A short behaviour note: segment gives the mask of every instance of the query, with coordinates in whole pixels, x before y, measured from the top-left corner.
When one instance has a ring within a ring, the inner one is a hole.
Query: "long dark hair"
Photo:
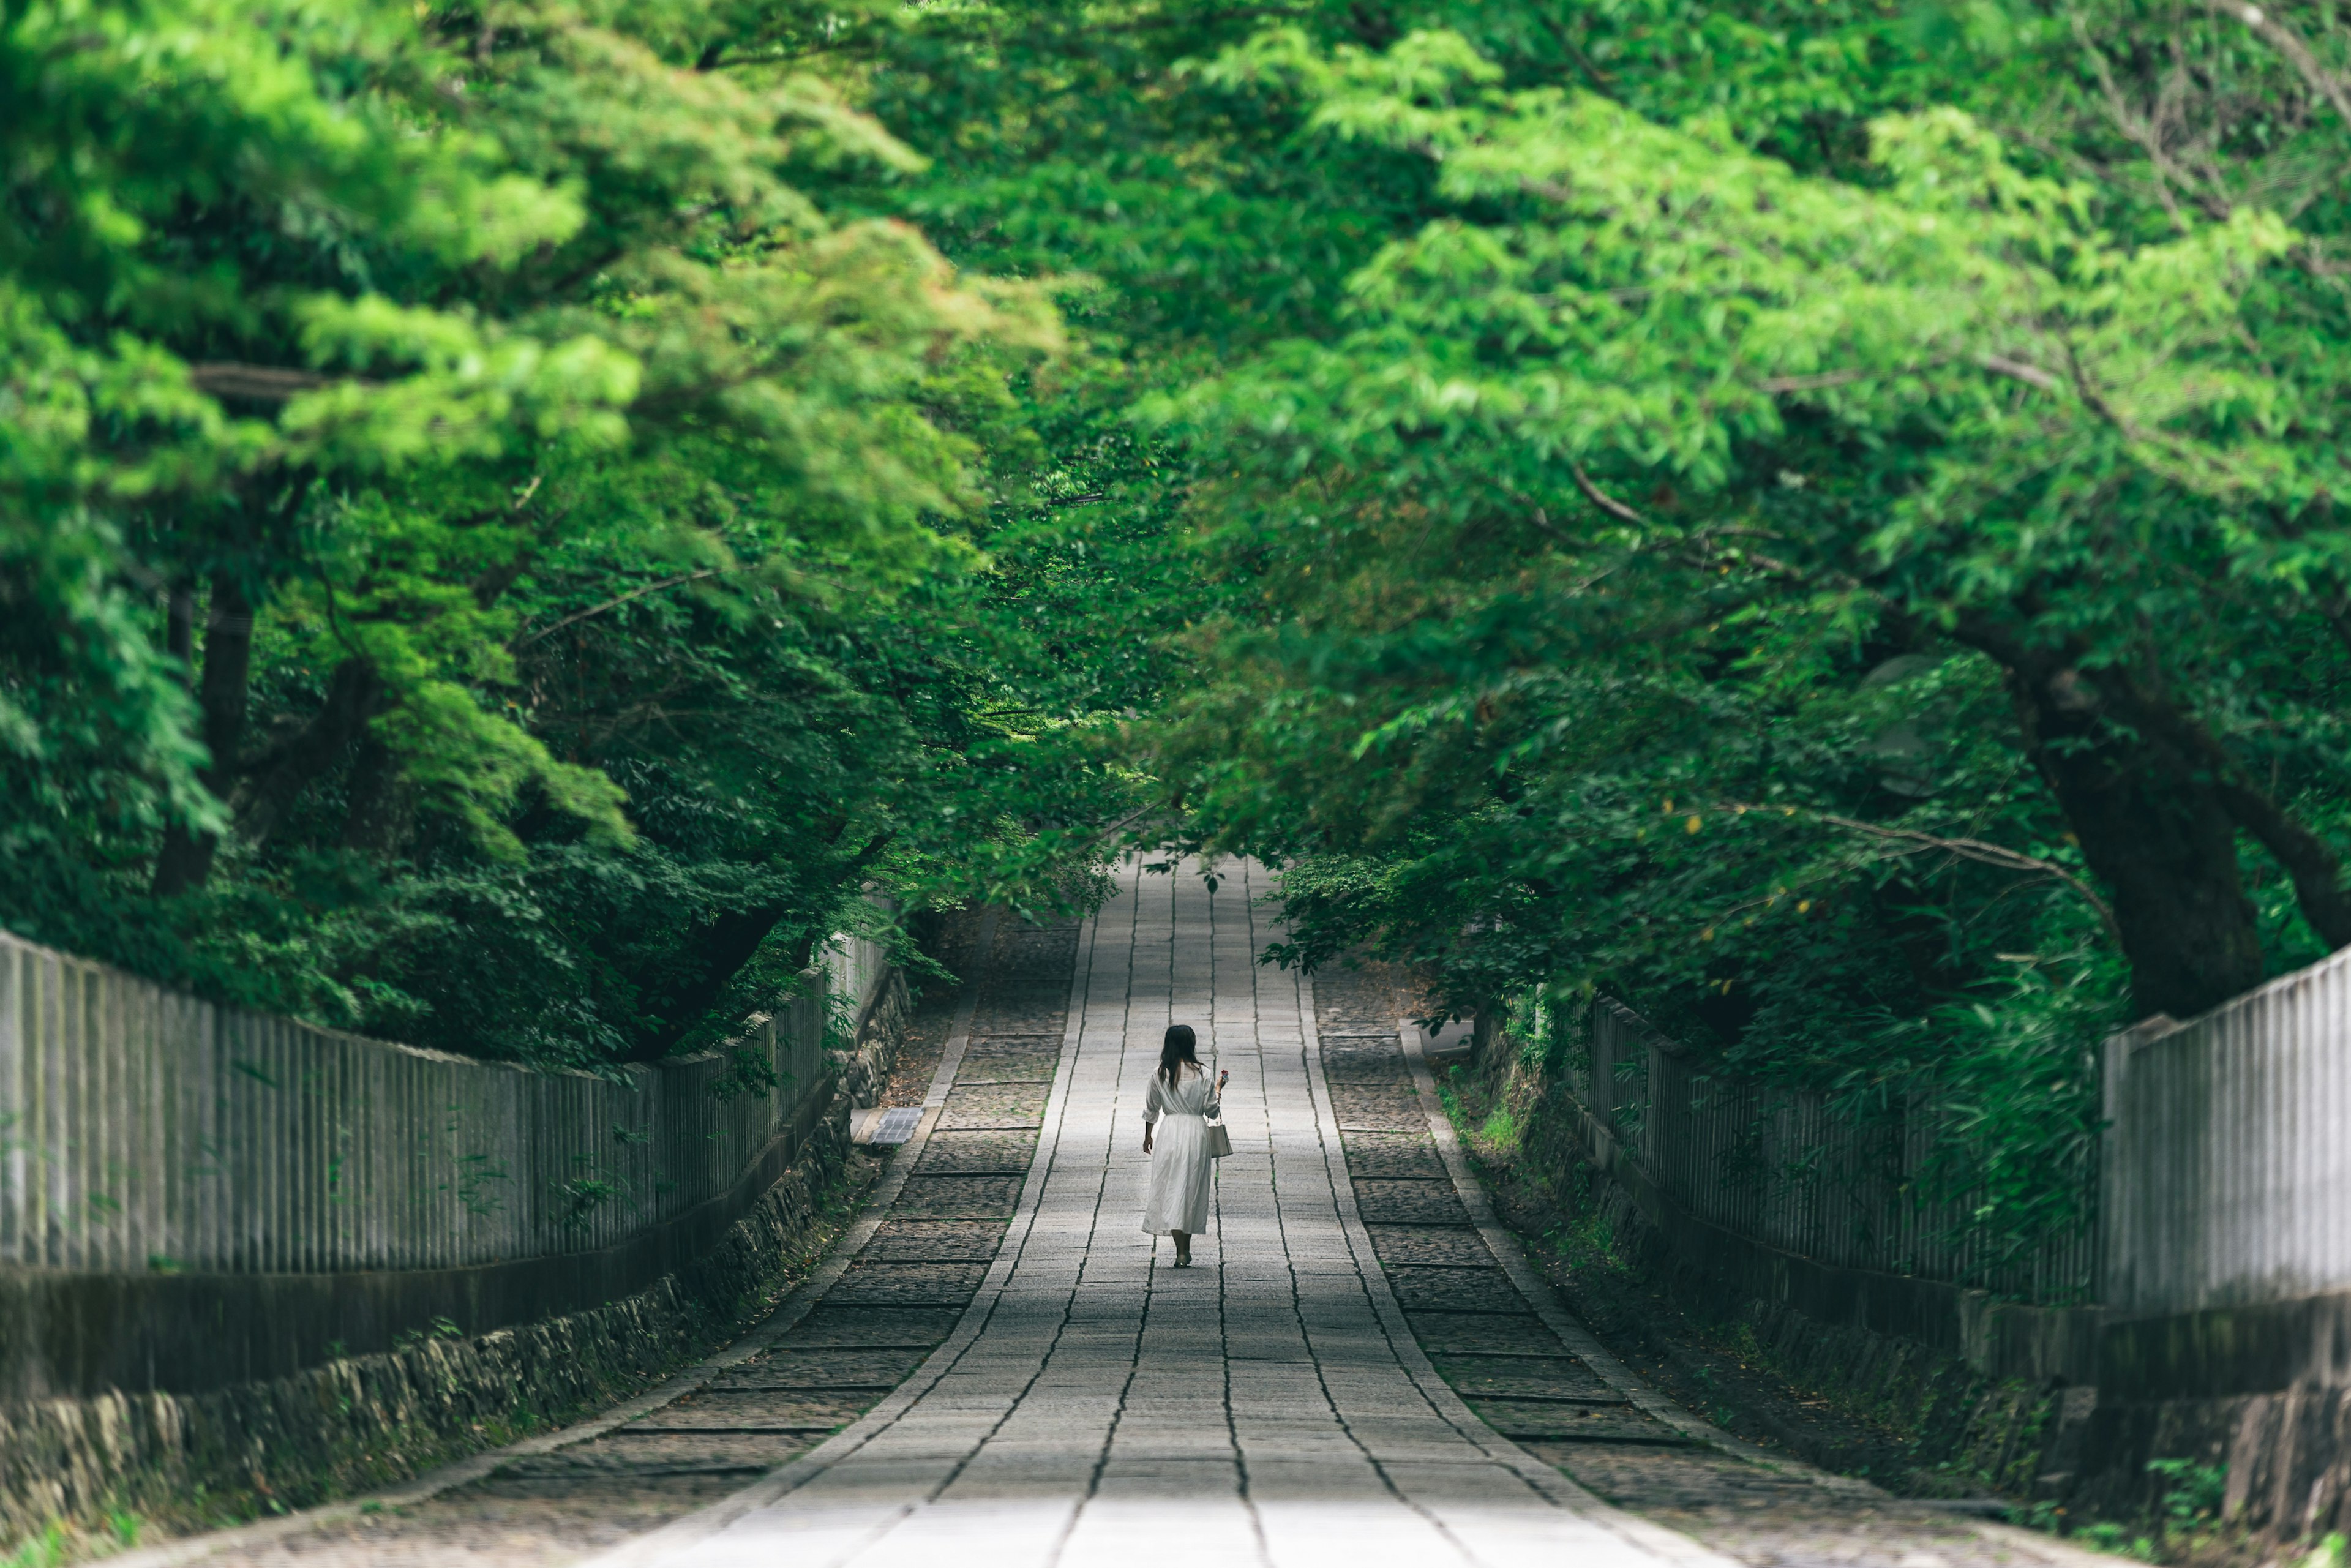
[[[1178,1024],[1168,1027],[1164,1039],[1159,1072],[1171,1090],[1176,1085],[1181,1063],[1188,1063],[1198,1069],[1196,1034],[1191,1026]]]

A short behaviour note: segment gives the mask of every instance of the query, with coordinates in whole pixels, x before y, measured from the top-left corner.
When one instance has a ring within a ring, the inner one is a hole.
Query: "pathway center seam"
[[[1249,1521],[1258,1562],[1270,1568],[1272,1562],[1270,1543],[1257,1500],[1252,1494],[1249,1457],[1240,1440],[1238,1422],[1234,1410],[1231,1357],[1222,1358],[1221,1406],[1227,1439],[1232,1457],[1239,1501]],[[1218,1343],[1229,1343],[1227,1280],[1219,1265],[1217,1295]],[[1219,1208],[1217,1235],[1221,1242],[1224,1218]],[[1217,1173],[1218,1201],[1221,1205],[1221,1172]],[[1262,1050],[1259,1046],[1260,1080],[1262,1083]],[[1269,1127],[1268,1145],[1272,1143]]]
[[[1092,990],[1093,967],[1102,923],[1099,911],[1087,921],[1081,941],[1081,957],[1073,964],[1071,992],[1065,1007],[1063,1050],[1056,1078],[1055,1100],[1049,1102],[1046,1121],[1051,1131],[1050,1160],[1047,1156],[1047,1137],[1041,1130],[1032,1187],[1024,1187],[1022,1204],[1029,1209],[1032,1230],[1034,1207],[1041,1207],[1044,1188],[1059,1158],[1061,1135],[1074,1088]],[[1071,1509],[1046,1556],[1047,1568],[1059,1563],[1099,1482],[1117,1426],[1114,1416],[1092,1470],[1088,1488]],[[1039,1359],[1038,1368],[991,1432],[1000,1429],[1050,1364],[1071,1319],[1067,1303],[1061,1319]],[[1108,1180],[1108,1161],[1098,1166],[1094,1210],[1096,1226]],[[1071,1282],[1070,1303],[1084,1284],[1085,1264],[1081,1260]],[[983,1437],[956,1467],[944,1488],[987,1443]],[[1133,1376],[1132,1363],[1128,1378],[1122,1389],[1122,1407]],[[1021,1245],[1025,1248],[1029,1232],[1024,1229]],[[1142,1333],[1138,1324],[1136,1356]],[[1131,989],[1132,964],[1127,967]],[[1032,1190],[1037,1203],[1029,1204]]]
[[[1319,1080],[1320,1042],[1310,977],[1301,972],[1290,977],[1300,1022],[1300,1058],[1315,1118],[1316,1143],[1322,1153],[1325,1186],[1356,1265],[1357,1280],[1379,1316],[1393,1354],[1398,1344],[1381,1302],[1395,1309],[1393,1294],[1367,1242],[1359,1249],[1345,1218],[1353,1204],[1353,1185],[1345,1167],[1343,1148],[1339,1148],[1337,1166],[1331,1162],[1339,1130],[1334,1108],[1326,1115],[1327,1086]],[[1404,1489],[1390,1466],[1354,1431],[1329,1382],[1301,1306],[1295,1265],[1290,1270],[1291,1304],[1318,1385],[1341,1430],[1398,1503],[1419,1517],[1468,1561],[1476,1562],[1476,1555],[1443,1519]],[[1279,1199],[1279,1166],[1271,1176],[1277,1197],[1273,1215],[1287,1241],[1288,1216]],[[1439,1417],[1458,1427],[1433,1398],[1429,1403]],[[1418,1374],[1405,1362],[1405,1370],[1417,1387],[1422,1384]],[[1251,908],[1251,947],[1255,951],[1254,912]]]
[[[1127,1411],[1149,1331],[1158,1260],[1155,1236],[1150,1259],[1145,1262],[1142,1312],[1116,1406],[1105,1429],[1086,1486],[1054,1546],[1047,1568],[1059,1563],[1088,1506],[1095,1501]],[[1111,1097],[1111,1125],[1105,1160],[1102,1162],[1089,1239],[1100,1229],[1114,1157],[1119,1092],[1125,1086],[1125,1019],[1132,1003],[1134,965],[1129,962],[1127,992],[1121,998],[1122,1007],[1118,1071]],[[1077,1283],[1082,1288],[1085,1269],[1081,1263]],[[1073,995],[1072,1017],[1081,1016]],[[1091,986],[1084,992],[1091,1001]]]

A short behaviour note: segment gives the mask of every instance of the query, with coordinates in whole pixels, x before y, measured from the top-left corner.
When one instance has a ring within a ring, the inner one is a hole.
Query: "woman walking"
[[[1159,1068],[1151,1080],[1144,1112],[1144,1151],[1152,1160],[1143,1230],[1152,1235],[1167,1234],[1174,1239],[1176,1268],[1189,1267],[1191,1237],[1206,1229],[1209,1209],[1211,1166],[1207,1117],[1220,1111],[1219,1096],[1229,1073],[1219,1072],[1213,1087],[1196,1058],[1196,1033],[1190,1026],[1174,1025],[1165,1031]]]

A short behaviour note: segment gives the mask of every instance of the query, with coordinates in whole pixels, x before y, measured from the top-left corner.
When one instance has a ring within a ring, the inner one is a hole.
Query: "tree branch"
[[[675,576],[631,591],[589,609],[573,613],[544,628],[528,633],[516,640],[512,647],[518,650],[576,622],[590,618],[652,593],[682,584],[740,571],[748,568],[736,567],[726,569],[706,569]]]
[[[389,694],[374,665],[363,657],[352,655],[337,665],[321,708],[261,767],[238,802],[236,821],[240,836],[256,847],[266,842],[306,788],[331,768],[382,707]]]
[[[2228,816],[2263,844],[2286,870],[2294,884],[2299,907],[2331,950],[2351,946],[2351,894],[2344,887],[2341,858],[2331,844],[2298,821],[2251,779],[2214,733],[2199,718],[2161,695],[2146,691],[2119,671],[2107,671],[2098,684],[2128,704],[2127,719],[2160,730],[2209,769],[2216,793]]]
[[[2342,118],[2347,129],[2351,127],[2351,91],[2342,78],[2324,68],[2301,36],[2261,6],[2247,5],[2240,14],[2249,28],[2278,48],[2311,89],[2325,98]]]
[[[1569,465],[1574,482],[1584,496],[1604,511],[1623,521],[1638,526],[1646,526],[1646,520],[1638,511],[1607,495],[1597,487],[1579,464],[1571,462]]]
[[[1951,361],[1938,358],[1921,365],[1876,370],[1854,370],[1825,371],[1808,375],[1767,378],[1758,385],[1768,393],[1783,394],[1838,387],[1886,376],[1913,373],[1941,367]],[[2045,391],[2057,391],[2062,384],[2056,376],[2032,364],[2000,355],[1978,353],[1968,358],[1978,367],[2007,378],[2023,382]]]
[[[1949,838],[1912,830],[1896,828],[1800,807],[1769,807],[1740,802],[1725,802],[1715,808],[1739,814],[1752,812],[1768,815],[1795,814],[1868,836],[1918,844],[2004,869],[2047,875],[2059,879],[2083,897],[2095,912],[2109,937],[2121,946],[2120,932],[2111,907],[2086,883],[2060,864],[1973,838]]]
[[[338,384],[375,385],[357,378],[335,377],[309,371],[233,362],[209,361],[189,365],[190,380],[199,390],[214,396],[256,402],[283,403],[302,393]]]
[[[225,570],[215,575],[206,621],[202,665],[196,687],[209,762],[197,777],[215,798],[226,800],[235,779],[247,714],[256,608],[236,574]],[[168,825],[153,873],[152,892],[166,898],[201,886],[209,879],[218,846],[218,835],[195,831],[175,817]]]

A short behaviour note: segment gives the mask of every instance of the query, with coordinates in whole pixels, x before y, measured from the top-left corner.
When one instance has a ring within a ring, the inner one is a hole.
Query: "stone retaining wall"
[[[2221,1530],[2206,1543],[2222,1557],[2257,1561],[2336,1531],[2351,1533],[2351,1292],[2204,1312],[2119,1319],[2100,1308],[2037,1309],[1937,1282],[1839,1268],[1768,1248],[1679,1210],[1566,1087],[1521,1060],[1516,1043],[1488,1026],[1480,1031],[1472,1066],[1520,1120],[1520,1160],[1555,1190],[1585,1191],[1621,1254],[1699,1322],[1740,1323],[1787,1382],[1917,1435],[1909,1477],[1872,1479],[1920,1493],[1988,1490],[2018,1501],[2063,1505],[2069,1520],[2118,1519],[2143,1529],[2180,1480],[2149,1469],[2151,1460],[2181,1460],[2227,1478]],[[1835,1469],[1841,1458],[1795,1423],[1772,1435],[1799,1457]]]
[[[2078,1501],[2109,1514],[2139,1511],[2154,1505],[2168,1483],[2147,1471],[2150,1461],[2180,1459],[2226,1472],[2224,1517],[2233,1532],[2281,1546],[2351,1530],[2351,1293],[2339,1292],[2296,1301],[2128,1320],[2108,1324],[2101,1359],[2098,1409],[2091,1435],[2092,1458]]]
[[[1520,1125],[1519,1160],[1556,1193],[1583,1196],[1613,1237],[1615,1250],[1698,1322],[1743,1326],[1782,1378],[1916,1436],[1908,1476],[1872,1476],[1894,1490],[1950,1496],[1991,1490],[2018,1500],[2061,1496],[2074,1485],[2094,1411],[2095,1320],[2077,1321],[2065,1311],[2011,1307],[1953,1286],[1826,1265],[1761,1245],[1684,1213],[1631,1161],[1565,1085],[1522,1059],[1516,1042],[1481,1019],[1471,1065]],[[1842,1460],[1799,1425],[1771,1434],[1797,1456],[1834,1469]]]

